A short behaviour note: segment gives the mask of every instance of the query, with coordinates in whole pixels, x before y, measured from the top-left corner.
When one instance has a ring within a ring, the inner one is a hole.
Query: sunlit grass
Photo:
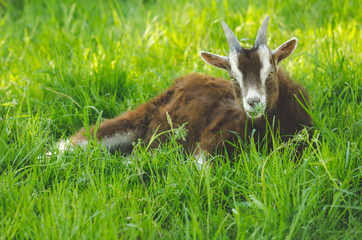
[[[362,133],[361,80],[361,9],[359,1],[250,1],[246,0],[218,1],[55,1],[0,0],[0,238],[113,239],[117,238],[134,239],[162,238],[186,239],[362,239],[362,190],[361,137]],[[297,50],[282,66],[309,90],[312,104],[311,111],[315,125],[315,134],[310,140],[303,134],[296,136],[293,142],[281,143],[276,139],[271,153],[253,146],[242,146],[232,162],[225,155],[209,159],[209,165],[200,169],[194,162],[194,156],[185,154],[172,133],[168,143],[154,150],[138,143],[131,158],[106,153],[98,146],[92,145],[85,151],[79,150],[44,158],[38,157],[53,149],[57,141],[74,133],[81,127],[93,124],[100,118],[111,118],[149,100],[171,85],[174,78],[192,72],[228,78],[225,72],[209,67],[198,57],[201,50],[227,55],[227,45],[220,22],[225,20],[247,48],[251,46],[260,23],[267,13],[271,16],[268,39],[272,49],[294,36],[299,40]],[[294,146],[301,138],[310,141],[299,162],[293,161]]]

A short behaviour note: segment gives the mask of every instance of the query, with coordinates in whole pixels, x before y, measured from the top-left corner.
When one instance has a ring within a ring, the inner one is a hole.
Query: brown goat
[[[253,48],[249,49],[242,48],[235,35],[223,21],[223,26],[230,49],[230,53],[228,57],[221,56],[201,51],[201,57],[209,64],[227,71],[232,81],[224,80],[198,74],[190,74],[177,79],[174,84],[159,96],[133,110],[125,113],[115,118],[102,122],[95,133],[98,142],[102,144],[111,152],[131,153],[135,140],[140,139],[147,145],[156,131],[160,132],[171,129],[167,119],[167,113],[172,120],[174,126],[185,124],[188,132],[186,141],[180,141],[185,150],[197,154],[207,153],[212,154],[225,150],[232,151],[230,142],[235,142],[239,137],[243,140],[248,139],[253,129],[260,138],[266,134],[267,120],[271,126],[274,121],[274,132],[278,131],[283,140],[287,140],[305,126],[312,127],[312,119],[299,103],[297,98],[306,106],[307,93],[300,85],[294,82],[279,68],[281,61],[290,55],[296,47],[297,41],[294,37],[273,51],[267,47],[266,40],[269,17],[266,17],[259,30]],[[74,145],[87,146],[88,140],[84,129],[71,137],[67,144]],[[161,136],[161,142],[166,141],[166,136]],[[94,127],[91,127],[91,136],[94,136]]]

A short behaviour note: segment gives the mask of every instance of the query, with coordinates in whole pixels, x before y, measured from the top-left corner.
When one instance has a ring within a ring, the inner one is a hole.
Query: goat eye
[[[271,76],[273,76],[274,72],[272,70],[269,74],[269,78]]]

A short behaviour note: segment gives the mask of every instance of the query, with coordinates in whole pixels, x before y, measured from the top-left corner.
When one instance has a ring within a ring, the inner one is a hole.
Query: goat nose
[[[260,103],[260,98],[258,97],[251,97],[253,98],[249,98],[248,97],[247,102],[251,107],[255,107],[256,104]]]

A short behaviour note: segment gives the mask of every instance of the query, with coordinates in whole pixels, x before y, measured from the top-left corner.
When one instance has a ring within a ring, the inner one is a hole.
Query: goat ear
[[[223,69],[228,71],[230,68],[229,60],[228,57],[222,56],[207,52],[201,51],[200,54],[201,58],[207,63],[215,67]]]
[[[281,45],[276,49],[272,52],[274,56],[277,63],[278,64],[287,57],[293,53],[296,48],[298,41],[296,38],[292,38]]]

